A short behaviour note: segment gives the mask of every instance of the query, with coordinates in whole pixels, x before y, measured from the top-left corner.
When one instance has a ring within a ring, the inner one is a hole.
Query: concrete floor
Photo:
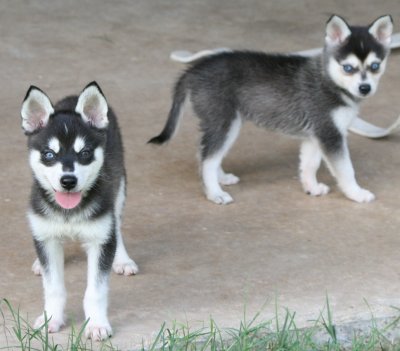
[[[159,148],[146,145],[146,141],[162,129],[170,103],[170,91],[175,78],[184,67],[169,60],[169,52],[178,49],[198,50],[221,46],[269,51],[295,51],[322,45],[326,20],[331,13],[343,14],[351,23],[366,24],[380,15],[390,13],[400,31],[400,9],[398,0],[376,1],[324,1],[205,0],[71,1],[0,1],[0,78],[0,99],[2,108],[0,173],[1,233],[0,260],[0,297],[5,297],[32,321],[43,307],[41,281],[29,271],[35,255],[25,216],[31,181],[24,136],[20,127],[20,105],[29,85],[34,84],[45,90],[54,102],[67,94],[78,93],[90,80],[98,81],[119,118],[125,143],[128,174],[128,197],[123,228],[128,250],[140,267],[140,275],[128,278],[112,275],[109,306],[110,321],[115,333],[112,343],[125,350],[154,336],[163,321],[199,322],[214,317],[221,327],[237,326],[246,305],[248,315],[255,313],[268,301],[263,316],[273,315],[275,297],[281,306],[296,311],[299,324],[318,317],[328,293],[336,322],[370,318],[370,311],[364,302],[365,298],[378,318],[396,314],[391,306],[400,306],[400,207],[400,135],[376,142],[352,135],[349,142],[353,161],[360,184],[373,191],[378,198],[374,203],[361,205],[348,200],[340,193],[325,168],[319,178],[333,187],[331,194],[322,198],[312,198],[303,193],[297,177],[298,142],[245,124],[238,141],[226,160],[225,168],[241,177],[241,183],[229,189],[237,202],[228,206],[217,206],[205,200],[197,173],[196,148],[198,140],[197,123],[191,111],[187,112],[178,134],[168,146]],[[362,106],[362,114],[368,120],[383,126],[388,125],[399,113],[400,53],[393,53],[378,94]],[[62,343],[73,322],[80,326],[83,321],[82,300],[86,282],[85,256],[77,243],[67,243],[66,248],[66,282],[69,295],[67,310],[69,326],[54,337]],[[5,344],[4,336],[0,334],[0,346]]]

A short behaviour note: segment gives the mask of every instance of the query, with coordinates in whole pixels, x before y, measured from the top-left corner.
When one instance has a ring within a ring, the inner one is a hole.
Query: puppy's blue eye
[[[370,68],[372,72],[374,72],[378,71],[380,67],[380,63],[376,62],[375,62],[371,64]]]
[[[42,157],[44,161],[53,161],[56,157],[56,155],[54,151],[50,150],[47,150],[42,153]]]
[[[343,66],[343,70],[347,73],[351,73],[355,72],[355,68],[351,65],[350,64],[346,64],[344,65]]]

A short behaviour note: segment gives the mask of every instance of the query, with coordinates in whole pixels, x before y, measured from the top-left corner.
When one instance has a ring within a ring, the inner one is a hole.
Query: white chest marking
[[[42,241],[52,238],[57,238],[61,239],[66,238],[78,239],[84,241],[97,242],[102,243],[106,241],[109,236],[113,221],[111,213],[94,220],[88,220],[82,216],[73,217],[67,221],[60,215],[52,215],[51,218],[46,218],[29,211],[28,216],[33,234],[36,239]]]
[[[358,113],[358,107],[357,105],[353,103],[352,106],[344,106],[334,109],[331,114],[335,125],[343,135],[346,135],[349,127]]]

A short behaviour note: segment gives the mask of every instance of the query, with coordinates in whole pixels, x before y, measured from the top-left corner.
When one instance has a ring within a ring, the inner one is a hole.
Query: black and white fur
[[[323,158],[343,193],[349,198],[358,202],[371,202],[375,196],[369,191],[360,187],[355,178],[346,139],[348,127],[357,116],[361,100],[375,93],[379,80],[385,69],[393,28],[391,16],[382,16],[366,27],[350,26],[341,17],[334,15],[327,21],[324,53],[314,57],[306,57],[299,55],[278,55],[244,51],[224,51],[199,58],[178,80],[175,86],[172,106],[165,126],[161,134],[151,139],[149,143],[162,144],[172,137],[177,127],[185,100],[189,99],[200,122],[202,134],[200,154],[202,178],[207,198],[218,204],[227,204],[233,201],[231,195],[221,189],[221,185],[236,184],[240,179],[233,174],[225,173],[221,165],[223,159],[237,138],[243,121],[249,120],[265,128],[301,138],[300,159],[300,179],[305,192],[313,196],[323,195],[329,192],[329,187],[317,181],[316,174]]]
[[[108,283],[111,266],[119,274],[130,275],[138,273],[138,268],[134,261],[130,259],[125,249],[120,228],[126,189],[126,180],[123,156],[123,146],[116,118],[98,85],[94,82],[87,86],[79,96],[67,97],[54,106],[44,92],[32,85],[28,91],[21,109],[22,126],[28,138],[29,160],[33,175],[33,182],[28,216],[39,261],[35,261],[33,268],[36,273],[42,273],[45,303],[44,310],[49,321],[48,326],[49,332],[56,332],[65,324],[64,311],[66,300],[66,290],[64,284],[64,264],[63,241],[68,238],[81,240],[87,253],[88,263],[88,273],[87,287],[83,303],[86,319],[89,319],[86,328],[87,337],[97,340],[105,339],[113,333],[107,317]],[[46,321],[44,312],[36,321],[35,327],[40,327]],[[62,200],[60,206],[57,196]]]

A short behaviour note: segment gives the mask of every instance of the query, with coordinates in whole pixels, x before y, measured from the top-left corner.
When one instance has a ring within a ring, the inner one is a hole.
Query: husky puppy
[[[22,106],[22,127],[28,137],[29,160],[33,175],[33,182],[28,216],[39,261],[34,264],[34,270],[41,270],[43,279],[45,306],[43,314],[36,320],[35,327],[42,326],[47,316],[49,332],[57,332],[64,324],[64,309],[66,301],[66,292],[64,284],[64,264],[63,241],[66,237],[82,240],[88,259],[88,281],[83,304],[87,321],[86,336],[95,340],[101,340],[111,336],[112,332],[107,316],[108,280],[111,267],[119,274],[130,275],[138,273],[138,268],[134,261],[129,258],[124,246],[121,233],[121,216],[124,204],[126,179],[123,158],[123,146],[115,115],[109,107],[99,86],[94,82],[87,86],[79,96],[67,97],[54,106],[44,92],[33,86],[29,88]]]
[[[200,153],[202,178],[207,198],[218,204],[227,204],[233,201],[232,197],[220,187],[237,183],[240,179],[233,174],[225,173],[221,165],[223,159],[237,138],[243,121],[249,120],[262,127],[301,138],[300,159],[300,179],[305,192],[313,196],[326,195],[330,187],[317,181],[316,174],[323,158],[343,193],[349,198],[357,202],[371,202],[375,196],[369,191],[360,187],[355,178],[346,139],[348,128],[358,113],[360,101],[376,93],[379,80],[384,71],[389,52],[393,25],[390,15],[380,17],[368,26],[350,26],[340,17],[334,14],[327,23],[324,49],[321,55],[310,57],[295,55],[278,55],[244,51],[221,52],[201,58],[190,67],[178,80],[175,86],[172,106],[165,126],[161,134],[151,139],[150,143],[161,144],[169,140],[173,135],[180,119],[184,102],[188,97],[199,120],[202,133]]]

